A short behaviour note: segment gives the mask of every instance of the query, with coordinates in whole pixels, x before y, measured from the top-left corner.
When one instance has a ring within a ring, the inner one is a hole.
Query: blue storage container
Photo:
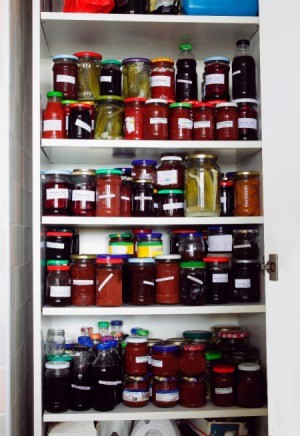
[[[181,0],[182,10],[183,15],[193,15],[228,16],[258,16],[258,0]]]

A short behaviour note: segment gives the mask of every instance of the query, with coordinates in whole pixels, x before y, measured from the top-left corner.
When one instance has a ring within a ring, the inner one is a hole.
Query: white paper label
[[[128,201],[132,200],[131,199],[130,197],[125,196],[121,196],[121,200]]]
[[[192,84],[193,82],[191,80],[179,79],[178,78],[177,83],[183,83]]]
[[[87,285],[92,285],[94,284],[94,280],[80,280],[74,279],[72,282],[73,285],[84,285],[89,286]]]
[[[113,198],[117,195],[113,194],[101,194],[103,195],[98,195],[98,199],[106,199]]]
[[[182,202],[177,202],[179,203],[164,204],[163,206],[163,210],[172,210],[183,209],[184,207],[184,203]]]
[[[168,122],[167,118],[150,118],[150,124],[167,124]]]
[[[110,281],[113,276],[113,273],[110,273],[106,278],[98,287],[98,292],[100,292],[106,284]]]
[[[68,189],[58,189],[52,188],[46,190],[46,198],[47,200],[60,199],[68,199],[69,195],[69,193]]]
[[[70,297],[71,295],[71,286],[50,286],[50,297]]]
[[[171,85],[171,77],[162,75],[158,75],[156,76],[152,76],[151,79],[151,87],[160,87],[158,86],[170,87]]]
[[[90,391],[91,389],[91,387],[89,386],[83,386],[72,384],[71,383],[71,388],[78,390],[85,391]]]
[[[210,128],[211,124],[210,121],[197,121],[195,122],[194,123],[194,129],[203,128]]]
[[[146,281],[144,279],[143,284],[151,286],[155,286],[154,282]]]
[[[251,287],[251,279],[235,279],[235,288],[242,288],[247,289]]]
[[[98,384],[109,386],[117,386],[119,383],[116,381],[112,381],[98,380]]]
[[[238,128],[245,128],[257,130],[257,120],[252,118],[239,118],[238,121]]]
[[[156,280],[157,283],[161,282],[170,281],[174,280],[174,276],[168,276],[170,277],[166,277],[157,279]]]
[[[89,132],[90,134],[91,132],[91,126],[88,124],[79,119],[76,119],[75,124],[77,126]]]
[[[225,84],[225,75],[223,74],[210,74],[205,76],[205,85],[220,84]]]
[[[125,389],[123,392],[123,399],[124,401],[133,402],[138,402],[145,401],[149,399],[149,391],[143,392],[135,392],[128,390]]]
[[[153,199],[154,198],[150,196],[146,196],[140,195],[142,196],[136,196],[135,195],[134,200],[146,200],[150,201],[148,200],[152,201]]]
[[[128,252],[128,248],[129,244],[127,245],[111,245],[109,246],[109,250],[110,254],[127,254]]]
[[[156,393],[156,401],[167,402],[171,402],[180,400],[179,399],[179,391],[177,390],[173,390],[175,391],[157,392]]]
[[[163,361],[161,360],[151,359],[151,365],[155,367],[159,367],[162,368],[163,366]]]
[[[233,391],[232,387],[229,387],[225,388],[215,388],[215,393],[220,395],[221,393],[221,395],[226,394],[231,394]]]
[[[127,132],[127,133],[131,133],[135,131],[135,117],[126,117],[125,120],[125,128]]]
[[[179,118],[178,121],[178,127],[182,129],[192,129],[193,127],[193,121],[189,119],[185,118]]]
[[[218,130],[224,128],[232,128],[233,126],[233,121],[227,120],[229,121],[224,121],[216,123],[216,129]]]
[[[43,123],[43,130],[44,132],[49,131],[62,131],[62,121],[60,120],[44,120]]]
[[[251,244],[247,243],[246,244],[242,244],[236,245],[233,246],[234,249],[247,248],[251,248]]]
[[[231,252],[232,250],[232,235],[210,235],[212,236],[208,236],[208,251],[211,252]]]
[[[228,283],[228,274],[226,273],[222,273],[224,274],[212,274],[212,282],[215,283]]]
[[[62,250],[60,249],[64,249],[64,245],[65,244],[61,243],[47,242],[49,241],[46,242],[46,247],[49,248],[58,249]]]
[[[72,193],[72,201],[86,201],[95,202],[95,193],[94,191],[84,190],[73,190]]]
[[[241,70],[237,70],[237,71],[232,72],[232,76],[234,76],[240,74],[241,74]]]
[[[178,176],[178,174],[176,170],[169,170],[165,171],[157,171],[156,174],[157,180],[157,184],[161,186],[166,186],[170,185],[177,184],[178,180],[177,174]]]
[[[100,82],[107,82],[111,83],[112,81],[112,76],[100,76]]]
[[[146,356],[137,356],[135,360],[137,364],[138,363],[145,363],[147,362],[148,364],[148,355]]]
[[[67,83],[74,84],[76,83],[76,78],[73,76],[68,75],[64,75],[58,74],[56,77],[56,82],[60,83],[65,82]]]
[[[202,285],[203,283],[204,282],[199,279],[189,275],[188,274],[187,278],[192,281]]]

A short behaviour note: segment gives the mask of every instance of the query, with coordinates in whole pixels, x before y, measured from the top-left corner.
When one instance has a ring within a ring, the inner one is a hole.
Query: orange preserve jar
[[[126,338],[126,346],[124,352],[124,373],[128,375],[137,376],[144,376],[148,374],[148,352],[147,337],[130,336]]]
[[[234,198],[235,202],[234,213],[235,216],[260,216],[260,173],[256,171],[238,171],[236,175],[234,182]]]
[[[237,103],[231,103],[225,102],[227,103],[220,103],[216,105],[216,140],[239,140],[238,129],[238,120]]]
[[[122,171],[113,169],[98,169],[96,172],[97,179],[96,188],[96,216],[121,216],[121,197]]]
[[[175,75],[174,60],[167,58],[156,58],[151,60],[150,80],[151,94],[151,98],[156,99],[162,99],[175,101]]]
[[[180,300],[180,266],[179,262],[182,256],[174,254],[169,255],[162,255],[156,256],[155,261],[156,282],[155,299],[156,304],[179,304]]]
[[[179,361],[179,368],[181,375],[191,377],[198,376],[205,373],[206,369],[206,362],[204,350],[206,349],[205,343],[193,343],[189,344],[184,344],[180,350]]]
[[[122,297],[122,265],[123,259],[117,256],[103,255],[98,255],[96,261],[97,265],[96,272],[96,306],[113,307],[120,306],[123,304]]]
[[[71,299],[72,305],[77,306],[88,306],[95,305],[96,298],[95,291],[95,284],[96,262],[96,255],[72,255],[71,258],[72,261],[71,266]]]

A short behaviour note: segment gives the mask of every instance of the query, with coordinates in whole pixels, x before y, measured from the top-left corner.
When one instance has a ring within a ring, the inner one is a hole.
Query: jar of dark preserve
[[[130,284],[129,293],[129,304],[136,305],[151,305],[155,303],[155,267],[153,258],[132,258],[128,259],[129,271],[129,286]]]
[[[163,189],[183,189],[184,185],[184,168],[182,164],[182,157],[180,156],[170,154],[166,154],[161,156],[161,165],[157,168],[156,173],[156,187]]]
[[[229,67],[230,60],[225,57],[215,56],[217,57],[211,57],[204,59],[205,85],[205,101],[212,100],[216,100],[223,99],[227,101],[231,100],[230,99],[229,90],[229,75],[230,65]]]
[[[155,261],[155,277],[156,275],[155,302],[158,304],[178,304],[180,301],[180,266],[179,262],[182,256],[174,254],[172,255],[162,255],[156,256]]]
[[[232,262],[233,295],[233,301],[243,303],[251,303],[260,301],[260,290],[261,286],[260,281],[261,271],[261,267],[260,263],[255,260],[240,260],[234,259]]]
[[[125,105],[124,112],[125,119],[124,132],[124,138],[128,140],[144,140],[144,120],[145,106],[146,98],[138,97],[131,97],[124,100]]]
[[[174,60],[167,58],[156,58],[151,60],[150,80],[151,90],[151,99],[162,99],[175,101],[175,77]]]
[[[206,277],[205,270],[205,263],[200,261],[189,261],[180,263],[181,271],[180,281],[181,291],[181,303],[185,305],[197,306],[201,305],[205,305],[207,302]]]
[[[71,254],[72,241],[73,233],[69,232],[65,232],[47,231],[46,234],[46,260],[62,260],[64,259],[69,261]]]
[[[108,95],[121,96],[122,75],[121,71],[121,67],[122,63],[120,61],[112,59],[107,60],[102,60],[101,64],[100,85],[100,95]]]
[[[263,383],[261,374],[260,365],[253,363],[242,363],[238,365],[237,395],[237,407],[254,408],[258,408],[262,407],[264,402],[263,400],[264,396],[263,391]]]
[[[258,140],[258,121],[257,104],[257,100],[248,98],[240,98],[233,101],[238,105],[238,130],[239,140]]]
[[[229,227],[221,226],[208,226],[208,236],[207,240],[208,246],[208,251],[209,255],[213,257],[226,255],[226,257],[231,257],[232,249],[232,232]]]
[[[202,407],[206,405],[206,386],[204,376],[188,377],[185,376],[181,378],[179,385],[179,404],[182,406],[191,408]]]
[[[43,215],[47,215],[66,216],[70,214],[71,198],[71,172],[62,170],[56,171],[51,170],[44,173],[43,198]]]
[[[191,233],[189,234],[197,233],[197,231],[196,230],[180,229],[174,229],[176,230],[172,230],[170,234],[170,254],[178,254],[179,239],[181,234],[186,234]]]
[[[173,376],[163,377],[159,377],[157,376],[153,378],[152,399],[153,403],[156,407],[160,407],[164,408],[173,407],[178,403],[179,397],[178,378]]]
[[[216,105],[216,140],[239,140],[238,127],[238,122],[237,103],[220,103]]]
[[[92,392],[91,379],[91,360],[89,348],[85,346],[75,345],[72,351],[72,361],[70,391],[70,409],[77,411],[85,411],[90,409],[92,400],[91,396]]]
[[[179,233],[178,248],[178,254],[180,254],[183,261],[197,261],[202,260],[205,256],[205,245],[203,237],[203,233],[199,232],[192,232],[188,231],[187,233]]]
[[[130,163],[133,165],[131,172],[132,179],[134,182],[138,180],[147,180],[151,181],[151,183],[155,184],[156,178],[156,169],[157,161],[153,160],[146,159],[142,159],[140,160],[135,160]]]
[[[169,116],[169,109],[167,101],[162,99],[150,99],[146,101],[144,123],[144,140],[169,140],[169,130],[168,126]]]
[[[129,217],[132,216],[132,185],[131,168],[122,168],[121,170],[122,172],[121,181],[121,216],[125,217]]]
[[[58,307],[65,307],[71,305],[71,286],[70,267],[67,260],[51,260],[47,262],[47,270],[48,272],[46,280],[46,302],[49,306]]]
[[[72,305],[77,306],[88,306],[95,305],[96,297],[95,283],[96,265],[96,255],[72,255],[71,258],[72,261],[71,266],[71,295]]]
[[[229,179],[225,177],[223,177],[220,181],[220,194],[221,216],[233,216],[234,214],[234,181]]]
[[[213,367],[221,361],[222,357],[222,353],[219,351],[208,351],[205,353],[206,363],[206,372],[205,376],[206,388],[206,397],[207,401],[211,401],[212,399],[212,381]]]
[[[121,177],[122,175],[122,171],[113,169],[98,169],[96,172],[97,177],[96,194],[96,216],[121,216],[121,185],[122,181]]]
[[[147,337],[130,336],[126,338],[126,346],[124,352],[124,373],[131,376],[146,376],[148,373],[148,354]]]
[[[49,227],[49,231],[57,232],[62,233],[70,233],[72,234],[71,245],[71,254],[79,254],[79,234],[78,229],[70,227],[71,228],[59,227],[51,227],[51,230]]]
[[[139,407],[143,407],[147,405],[149,401],[149,380],[148,376],[126,376],[125,378],[123,390],[123,402],[126,406],[131,407],[137,408]]]
[[[184,191],[179,189],[164,189],[158,191],[158,217],[184,217]]]
[[[63,93],[63,98],[66,99],[77,100],[78,94],[78,57],[73,55],[65,54],[61,54],[53,57],[53,87],[54,91],[58,91]]]
[[[257,241],[258,230],[254,229],[234,229],[233,232],[233,255],[234,259],[241,260],[256,260],[259,256],[259,249]]]
[[[212,401],[214,405],[221,407],[231,407],[235,405],[236,401],[236,388],[235,371],[235,367],[231,365],[215,365],[213,369],[212,386]]]
[[[75,103],[70,105],[70,110],[68,130],[68,139],[91,139],[91,134],[92,130],[90,110],[90,105],[83,103]]]
[[[95,216],[96,204],[96,174],[95,170],[91,169],[74,169],[72,173],[72,179],[73,183],[72,190],[72,199],[71,208],[73,216]]]
[[[203,259],[206,264],[206,282],[208,298],[208,302],[212,304],[225,304],[230,301],[231,293],[231,286],[229,274],[229,263],[230,259],[226,257],[207,257]]]
[[[52,413],[60,413],[64,412],[68,410],[70,405],[70,362],[54,361],[52,362],[46,362],[45,367],[46,367],[45,376],[45,411]]]
[[[132,216],[137,217],[149,217],[154,216],[154,198],[153,185],[150,180],[136,180],[132,185]]]
[[[195,102],[193,105],[193,140],[215,140],[215,122],[214,109],[212,104],[207,102]]]
[[[191,113],[191,104],[187,103],[170,103],[170,108],[169,129],[170,127],[169,138],[171,140],[192,140],[193,132],[193,123]]]
[[[157,344],[152,347],[152,358],[151,360],[152,372],[154,376],[164,377],[175,376],[179,373],[179,363],[178,346],[166,343],[165,343],[163,344]]]
[[[206,347],[204,343],[191,343],[189,344],[184,344],[180,350],[179,359],[179,370],[181,375],[189,377],[199,376],[205,373],[206,369],[206,362],[205,355],[204,351]]]

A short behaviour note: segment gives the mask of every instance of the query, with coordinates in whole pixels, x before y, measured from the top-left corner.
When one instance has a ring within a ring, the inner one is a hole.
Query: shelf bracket
[[[269,257],[269,259],[267,263],[263,265],[264,270],[268,272],[269,276],[269,279],[272,281],[278,281],[278,255],[276,254],[270,254]]]

